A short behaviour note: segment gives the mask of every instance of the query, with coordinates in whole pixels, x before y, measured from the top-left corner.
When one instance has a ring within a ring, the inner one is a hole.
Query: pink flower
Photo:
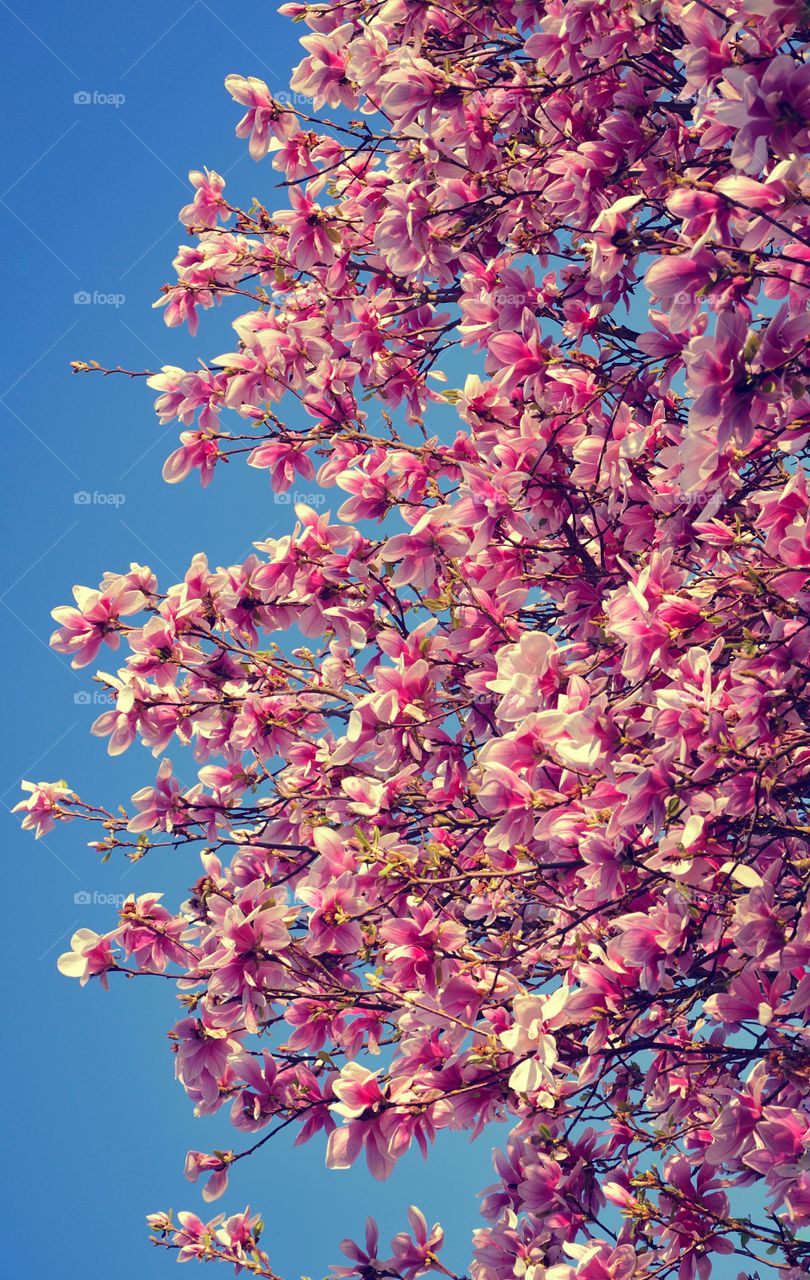
[[[313,465],[306,447],[301,444],[284,441],[271,441],[258,447],[252,451],[248,459],[248,465],[256,468],[269,470],[272,485],[275,492],[280,493],[286,492],[294,482],[297,473],[305,480],[313,480],[315,475]]]
[[[356,93],[349,80],[348,73],[347,45],[354,33],[353,25],[347,22],[330,30],[328,36],[318,33],[301,38],[301,43],[308,53],[296,70],[291,81],[291,89],[312,99],[315,111],[319,110],[325,105],[332,107],[344,106],[351,107],[355,105]]]
[[[565,984],[550,996],[517,996],[513,1003],[514,1024],[500,1035],[500,1041],[512,1054],[523,1059],[514,1067],[509,1078],[509,1087],[520,1093],[534,1095],[539,1107],[553,1107],[556,1086],[553,1070],[558,1060],[557,1042],[550,1029],[563,1025],[566,1020],[564,1011],[568,996],[568,988]]]
[[[628,216],[644,197],[640,193],[622,197],[600,213],[594,222],[593,237],[590,247],[590,268],[591,278],[598,286],[598,290],[593,287],[592,292],[602,291],[624,267],[627,258],[620,246],[627,232],[630,220]]]
[[[342,1070],[339,1077],[333,1084],[333,1092],[339,1101],[332,1106],[332,1110],[337,1114],[349,1119],[359,1118],[377,1110],[384,1099],[377,1080],[377,1073],[369,1070],[356,1063],[348,1063]]]
[[[363,1280],[370,1272],[379,1273],[385,1270],[388,1265],[381,1262],[377,1255],[379,1243],[379,1230],[376,1222],[372,1217],[367,1217],[366,1224],[364,1249],[349,1239],[342,1240],[340,1246],[342,1253],[355,1265],[349,1266],[332,1266],[330,1269],[335,1276],[345,1280],[349,1277],[358,1276]]]
[[[347,874],[333,881],[324,889],[309,886],[299,889],[298,897],[314,909],[309,921],[308,950],[317,955],[327,952],[342,954],[353,954],[363,946],[363,936],[359,923],[353,917],[362,913],[352,876]]]
[[[216,464],[221,456],[216,435],[203,430],[182,432],[180,438],[184,444],[167,458],[163,468],[163,479],[170,484],[178,483],[186,478],[193,469],[199,468],[202,487],[207,486],[213,477]]]
[[[216,1227],[216,1241],[225,1249],[229,1261],[234,1262],[234,1270],[237,1275],[247,1266],[252,1272],[256,1265],[267,1268],[269,1264],[269,1257],[257,1247],[263,1226],[262,1218],[258,1215],[251,1215],[249,1206],[240,1214],[230,1216]]]
[[[261,160],[270,149],[273,141],[285,142],[298,131],[297,117],[290,109],[274,100],[266,84],[259,79],[232,74],[226,77],[224,85],[235,101],[249,108],[236,127],[236,137],[249,138],[249,151],[253,160]]]
[[[421,517],[407,534],[395,535],[388,539],[381,552],[381,557],[385,563],[393,563],[397,566],[390,580],[393,588],[411,584],[426,593],[432,590],[438,572],[437,557],[461,555],[466,546],[466,540],[462,534],[446,526],[441,517],[435,511],[429,510]]]
[[[205,1224],[194,1214],[182,1211],[178,1215],[179,1229],[173,1232],[171,1241],[178,1246],[178,1262],[184,1262],[203,1257],[209,1252],[212,1224]],[[163,1231],[170,1229],[170,1219],[164,1214],[149,1215],[148,1220],[153,1229]]]
[[[374,242],[391,271],[406,275],[422,272],[427,264],[431,246],[428,216],[430,209],[424,185],[411,184],[391,191],[386,201],[385,209],[374,230]]]
[[[73,668],[82,668],[94,660],[103,642],[113,649],[117,649],[120,642],[118,620],[120,616],[140,611],[143,603],[143,594],[123,584],[107,593],[80,586],[73,587],[73,594],[78,608],[63,606],[52,610],[52,617],[61,625],[51,636],[50,643],[56,651],[71,655]]]
[[[414,899],[408,902],[410,919],[387,921],[380,930],[380,936],[388,943],[387,956],[397,982],[413,987],[419,986],[421,981],[427,990],[434,991],[442,968],[442,953],[453,957],[466,943],[466,930],[459,925],[436,916],[429,905]]]
[[[193,170],[189,172],[189,179],[195,189],[195,195],[193,201],[182,209],[179,215],[180,221],[189,226],[210,228],[216,226],[217,220],[226,221],[230,214],[222,197],[225,181],[218,173],[206,169],[202,171]]]
[[[182,964],[188,957],[188,950],[180,941],[186,929],[186,922],[181,918],[174,917],[159,901],[161,894],[148,893],[136,897],[132,894],[125,900],[121,909],[121,923],[114,936],[127,957],[132,957],[139,969],[151,972],[164,972],[168,963]]]
[[[496,383],[509,394],[519,384],[524,385],[528,395],[539,392],[542,384],[542,374],[548,363],[549,355],[541,339],[538,328],[532,327],[527,339],[517,333],[497,333],[488,342],[488,371],[496,372]]]
[[[229,1058],[239,1048],[239,1042],[228,1035],[224,1029],[206,1026],[204,1022],[194,1018],[185,1018],[175,1025],[170,1034],[176,1056],[175,1065],[175,1074],[186,1090],[198,1095],[204,1103],[210,1106],[220,1098],[220,1081],[224,1077]]]
[[[74,933],[71,939],[71,951],[61,954],[57,962],[59,972],[68,977],[80,979],[80,986],[85,986],[91,977],[100,976],[102,986],[106,991],[108,984],[107,973],[116,966],[109,938],[104,937],[89,929],[83,928]]]
[[[188,800],[173,773],[172,763],[167,759],[163,759],[159,768],[155,786],[143,788],[131,797],[139,813],[128,822],[128,830],[135,833],[145,832],[154,828],[170,831],[188,824],[191,819]]]
[[[668,304],[669,325],[672,331],[681,331],[689,327],[695,320],[698,314],[700,303],[699,293],[712,283],[717,267],[715,258],[706,251],[700,250],[689,254],[671,255],[657,258],[645,275],[644,283],[652,296]]]
[[[228,1168],[233,1156],[233,1152],[225,1152],[218,1154],[207,1154],[196,1151],[188,1151],[184,1170],[186,1178],[194,1184],[202,1174],[210,1173],[202,1192],[203,1201],[210,1202],[219,1198],[228,1187]]]
[[[806,149],[810,141],[810,67],[797,66],[792,57],[784,53],[752,67],[733,67],[725,71],[725,77],[720,87],[726,98],[713,112],[714,118],[735,131],[731,155],[732,163],[743,171],[753,173],[766,168],[770,151],[781,157],[791,157]]]
[[[292,210],[277,212],[274,219],[288,230],[288,252],[296,261],[300,269],[305,270],[318,264],[330,264],[336,256],[336,248],[332,236],[329,215],[303,191],[293,186],[289,193]]]
[[[403,1232],[397,1234],[392,1241],[393,1263],[397,1271],[407,1280],[412,1280],[434,1268],[435,1256],[443,1247],[444,1231],[435,1223],[428,1233],[426,1219],[420,1210],[413,1205],[408,1208],[408,1217],[411,1227],[411,1233]]]
[[[637,912],[619,917],[616,922],[621,935],[612,941],[611,948],[630,967],[639,969],[639,980],[642,990],[657,991],[665,977],[667,958],[682,945],[686,921],[681,910],[667,910],[662,904],[648,914]],[[680,905],[673,902],[672,907]]]
[[[242,1076],[245,1087],[235,1096],[231,1111],[232,1122],[237,1128],[253,1131],[263,1128],[284,1103],[288,1095],[284,1075],[280,1077],[271,1054],[265,1051],[259,1059],[247,1055],[231,1061],[232,1069]],[[294,1076],[289,1076],[289,1083],[293,1084]]]
[[[727,993],[717,993],[709,997],[705,1003],[706,1012],[712,1017],[737,1026],[745,1021],[754,1021],[765,1027],[769,1026],[778,1010],[781,997],[791,984],[788,974],[780,974],[773,983],[764,978],[759,981],[753,971],[746,970],[733,978]]]
[[[65,781],[32,783],[23,780],[20,784],[22,790],[30,792],[29,798],[21,800],[12,810],[13,813],[23,811],[25,815],[20,824],[24,830],[33,830],[37,839],[52,829],[57,821],[67,822],[73,820],[73,815],[64,806],[77,799]]]

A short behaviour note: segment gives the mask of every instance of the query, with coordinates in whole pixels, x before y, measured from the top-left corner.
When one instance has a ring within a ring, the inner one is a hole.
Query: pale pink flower
[[[24,780],[20,784],[21,789],[30,793],[28,797],[22,800],[12,809],[13,813],[22,811],[25,815],[21,823],[23,829],[34,831],[37,839],[52,829],[57,821],[68,822],[75,816],[65,806],[78,798],[65,781],[32,783]]]
[[[180,221],[189,226],[213,228],[216,224],[218,219],[224,221],[231,215],[222,197],[225,181],[217,172],[206,169],[203,171],[193,170],[189,172],[189,180],[195,189],[195,195],[193,201],[182,209],[179,215]]]
[[[143,603],[143,594],[138,590],[123,585],[107,593],[75,585],[73,592],[77,607],[62,606],[52,610],[52,616],[60,625],[50,638],[50,645],[59,652],[69,654],[72,658],[71,667],[81,668],[93,661],[103,642],[113,649],[118,649],[120,641],[118,617],[139,611]]]
[[[107,988],[108,983],[107,974],[116,964],[109,939],[87,928],[82,928],[73,934],[71,940],[71,950],[59,956],[57,964],[60,973],[66,976],[79,979],[81,986],[85,986],[91,977],[100,977],[102,987]]]
[[[201,1174],[210,1174],[202,1190],[202,1197],[204,1201],[209,1202],[219,1198],[226,1191],[228,1184],[228,1161],[217,1155],[204,1153],[196,1151],[188,1151],[184,1170],[186,1178],[193,1183],[196,1183]],[[233,1153],[223,1153],[229,1156]]]
[[[249,138],[249,151],[254,160],[261,160],[271,147],[273,140],[286,141],[299,130],[296,115],[287,107],[275,101],[264,81],[251,77],[244,77],[233,74],[226,77],[224,85],[235,101],[249,108],[236,127],[236,135],[241,138]]]

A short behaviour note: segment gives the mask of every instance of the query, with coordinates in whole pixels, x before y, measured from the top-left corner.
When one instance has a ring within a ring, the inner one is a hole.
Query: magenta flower
[[[657,259],[646,273],[645,284],[653,297],[667,303],[670,329],[677,332],[688,328],[697,318],[700,305],[700,293],[714,282],[714,274],[717,270],[715,258],[705,250],[691,254],[675,255]]]
[[[379,1229],[375,1220],[367,1216],[365,1235],[365,1249],[356,1244],[350,1239],[343,1239],[339,1248],[354,1266],[332,1266],[330,1269],[335,1276],[345,1280],[349,1277],[356,1276],[363,1278],[371,1271],[378,1272],[384,1271],[388,1264],[381,1262],[377,1255],[379,1244]]]
[[[753,174],[766,166],[770,152],[782,158],[791,158],[810,146],[810,68],[796,66],[792,58],[785,54],[771,59],[752,69],[735,67],[725,71],[725,78],[720,87],[725,99],[713,112],[714,118],[735,132],[730,161],[737,167]]]
[[[265,444],[252,451],[248,459],[248,465],[261,469],[269,470],[274,492],[285,492],[291,487],[297,474],[306,480],[314,480],[314,468],[306,448],[290,442],[277,441]]]
[[[357,897],[353,879],[349,874],[334,880],[329,890],[319,890],[313,886],[298,890],[298,897],[315,910],[310,917],[308,948],[312,953],[318,955],[327,952],[342,954],[353,954],[363,946],[363,936],[360,926],[354,917],[362,913],[362,906]]]

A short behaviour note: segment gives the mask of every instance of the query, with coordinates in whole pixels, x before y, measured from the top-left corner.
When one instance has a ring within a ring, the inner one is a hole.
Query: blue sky
[[[147,1280],[173,1274],[174,1258],[148,1245],[142,1216],[161,1207],[202,1209],[198,1191],[181,1176],[186,1149],[232,1145],[226,1115],[198,1122],[174,1077],[165,1031],[177,1018],[171,985],[145,980],[116,984],[110,994],[60,978],[54,963],[76,927],[110,928],[115,910],[97,898],[158,888],[175,904],[199,871],[188,857],[99,866],[77,822],[35,843],[7,813],[19,797],[18,778],[67,778],[81,794],[115,805],[152,777],[157,762],[138,748],[114,761],[88,731],[96,714],[92,669],[77,673],[47,647],[51,607],[69,601],[73,583],[95,586],[104,570],[149,563],[164,582],[177,580],[197,549],[221,565],[243,558],[254,539],[285,532],[293,516],[290,506],[273,504],[267,478],[240,465],[226,468],[206,492],[193,480],[169,489],[159,474],[176,432],[160,430],[151,408],[153,395],[140,381],[71,375],[68,362],[84,358],[140,370],[232,349],[226,311],[204,315],[198,341],[163,325],[162,312],[151,310],[183,234],[175,215],[188,198],[187,171],[206,165],[227,176],[229,194],[239,203],[258,193],[273,208],[276,171],[254,164],[232,132],[240,113],[221,86],[228,72],[259,75],[277,90],[287,86],[302,29],[277,16],[271,4],[241,6],[222,0],[143,0],[131,7],[85,0],[81,4],[0,2],[6,138],[0,192],[7,306],[0,394],[8,484],[1,517],[5,555],[0,577],[8,723],[1,778],[7,873],[5,1030],[3,1207],[9,1227],[2,1250],[9,1273]],[[375,1212],[390,1235],[404,1226],[404,1206],[413,1201],[447,1226],[450,1265],[465,1265],[478,1190],[491,1181],[489,1144],[449,1134],[426,1167],[417,1155],[404,1160],[388,1184],[373,1183],[364,1168],[327,1174],[320,1142],[295,1150],[285,1138],[236,1170],[224,1205],[238,1211],[248,1202],[265,1213],[267,1244],[277,1270],[288,1279],[322,1275],[345,1234],[360,1235],[365,1214]]]

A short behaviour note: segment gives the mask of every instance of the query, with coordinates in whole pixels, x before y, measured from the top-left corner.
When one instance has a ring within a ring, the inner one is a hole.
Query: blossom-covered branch
[[[259,542],[244,563],[214,568],[199,554],[180,583],[159,585],[148,566],[108,574],[55,613],[54,647],[82,667],[117,649],[123,665],[98,677],[115,701],[93,726],[115,756],[138,740],[163,761],[126,813],[82,801],[65,781],[27,785],[23,823],[41,835],[59,821],[87,822],[100,855],[155,859],[165,846],[202,861],[186,903],[166,906],[158,892],[129,897],[108,933],[79,930],[59,967],[82,982],[152,975],[176,982],[183,1015],[170,1033],[178,1078],[200,1116],[229,1109],[235,1149],[188,1153],[185,1172],[210,1201],[224,1193],[233,1162],[267,1158],[266,1142],[284,1127],[323,1144],[331,1169],[364,1160],[383,1179],[414,1142],[425,1153],[444,1128],[479,1134],[495,1119],[512,1122],[473,1240],[473,1280],[707,1280],[718,1255],[736,1255],[741,1274],[810,1275],[810,907],[810,517],[806,479],[810,362],[810,16],[795,0],[545,0],[353,0],[282,7],[309,30],[291,87],[311,112],[276,100],[262,81],[233,74],[226,83],[269,194],[243,210],[227,201],[219,174],[192,172],[193,198],[180,215],[190,234],[160,300],[167,323],[197,329],[200,313],[233,299],[233,348],[188,370],[75,369],[149,378],[161,423],[182,429],[163,471],[169,483],[244,458],[280,495],[316,483],[283,536]],[[251,1211],[228,1218],[150,1216],[155,1244],[276,1280]],[[336,1275],[407,1280],[438,1270],[442,1233],[416,1211],[382,1260],[374,1223]]]

